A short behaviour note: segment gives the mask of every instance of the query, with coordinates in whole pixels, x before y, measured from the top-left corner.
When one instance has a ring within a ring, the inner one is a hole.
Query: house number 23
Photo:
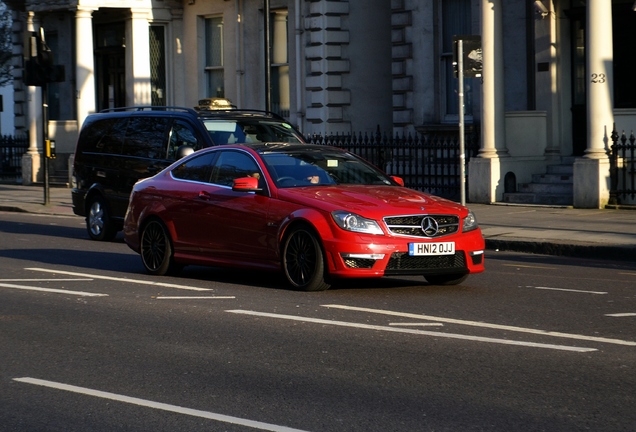
[[[595,73],[591,74],[591,83],[597,83],[602,84],[606,82],[606,75],[601,73],[602,74],[598,74]]]

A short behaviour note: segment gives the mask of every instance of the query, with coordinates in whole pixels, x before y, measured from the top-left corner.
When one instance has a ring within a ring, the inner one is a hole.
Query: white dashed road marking
[[[532,288],[541,290],[545,290],[562,291],[567,292],[582,293],[600,295],[605,295],[609,293],[607,292],[591,291],[581,290],[571,289],[559,288],[547,287],[529,286],[525,286],[528,288]]]
[[[94,297],[99,297],[108,296],[108,294],[91,293],[87,292],[66,290],[60,289],[56,289],[37,287],[20,285],[0,283],[0,287],[7,288],[34,291],[53,293],[66,294],[81,296]]]
[[[598,351],[592,348],[547,344],[511,340],[449,333],[445,333],[411,329],[399,328],[340,321],[329,320],[306,317],[287,315],[268,313],[244,310],[228,310],[225,312],[271,318],[314,323],[324,325],[328,325],[391,332],[430,336],[441,338],[447,338],[499,344],[520,346],[579,352],[585,352]]]
[[[192,287],[192,286],[172,284],[167,283],[125,278],[114,277],[92,274],[81,273],[57,270],[37,268],[26,268],[25,270],[45,272],[59,274],[91,278],[96,279],[109,280],[128,283],[132,283],[178,289],[198,291],[211,291],[211,289]]]
[[[418,319],[436,321],[447,323],[458,324],[476,327],[502,330],[556,337],[604,343],[631,346],[636,346],[636,342],[632,341],[574,334],[519,327],[456,319],[433,316],[376,309],[365,308],[343,305],[330,304],[321,306],[325,307],[364,312],[394,316],[407,317],[413,319]]]

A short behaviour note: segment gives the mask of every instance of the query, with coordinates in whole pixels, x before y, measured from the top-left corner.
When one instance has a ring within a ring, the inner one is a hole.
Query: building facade
[[[630,76],[636,62],[633,50],[636,16],[634,0],[155,0],[92,0],[56,1],[12,0],[15,34],[43,29],[56,63],[65,65],[66,81],[48,85],[49,135],[57,140],[58,156],[73,154],[75,138],[85,116],[103,108],[139,105],[195,106],[200,98],[224,96],[241,108],[270,109],[290,119],[304,134],[371,133],[378,128],[394,135],[458,129],[459,115],[458,81],[453,72],[453,36],[480,35],[484,68],[481,77],[464,79],[464,122],[481,130],[481,149],[468,165],[469,202],[501,202],[510,185],[526,182],[550,165],[563,164],[571,166],[573,173],[572,205],[597,209],[607,204],[609,189],[608,139],[613,129],[630,131],[636,119],[636,86]],[[23,57],[16,55],[15,129],[29,131],[32,146],[22,166],[26,183],[38,181],[42,143],[41,88],[24,86],[20,80]]]

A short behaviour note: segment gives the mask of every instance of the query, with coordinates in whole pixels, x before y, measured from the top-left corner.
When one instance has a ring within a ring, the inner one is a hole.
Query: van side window
[[[167,128],[169,124],[169,118],[165,117],[131,117],[126,134],[124,149],[122,153],[126,155],[154,159],[166,159]]]
[[[82,129],[82,133],[78,142],[81,146],[81,152],[111,153],[119,154],[121,147],[128,120],[127,118],[109,118],[95,121]]]
[[[170,137],[168,147],[168,160],[175,160],[177,157],[177,152],[180,146],[190,146],[195,151],[203,147],[202,146],[192,130],[190,126],[180,121],[176,121],[174,124],[170,133]]]

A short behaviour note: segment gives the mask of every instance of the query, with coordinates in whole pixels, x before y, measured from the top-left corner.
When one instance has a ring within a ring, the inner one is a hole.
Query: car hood
[[[448,200],[404,187],[392,186],[341,185],[337,186],[318,187],[320,186],[283,189],[279,189],[279,199],[299,204],[304,206],[316,208],[329,212],[336,210],[345,210],[357,213],[366,217],[378,217],[390,215],[422,213],[435,213],[456,214],[463,218],[467,213],[467,209],[459,204]]]

